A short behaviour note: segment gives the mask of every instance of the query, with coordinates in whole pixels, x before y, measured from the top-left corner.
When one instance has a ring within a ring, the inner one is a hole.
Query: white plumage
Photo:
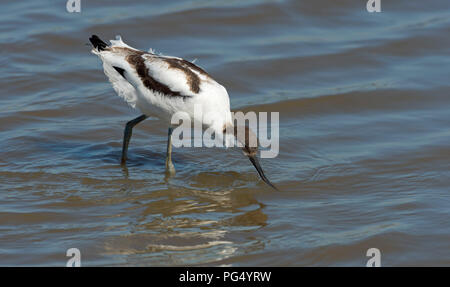
[[[226,125],[232,125],[229,97],[225,88],[217,82],[199,67],[180,58],[160,55],[150,52],[142,52],[124,43],[118,35],[117,40],[111,40],[111,45],[104,49],[93,48],[92,52],[100,57],[103,63],[104,71],[112,84],[115,91],[131,106],[138,109],[144,114],[150,116],[156,116],[165,121],[169,125],[173,114],[177,112],[187,112],[193,121],[202,121],[201,114],[209,114],[213,121],[208,125],[220,135]],[[149,78],[153,79],[156,84],[152,88],[145,84],[143,77],[138,73],[139,65],[144,65]],[[194,114],[194,106],[201,109],[202,113],[198,115]],[[166,93],[165,89],[158,89],[159,85],[164,85],[172,92]],[[124,70],[123,75],[117,71],[117,67]]]

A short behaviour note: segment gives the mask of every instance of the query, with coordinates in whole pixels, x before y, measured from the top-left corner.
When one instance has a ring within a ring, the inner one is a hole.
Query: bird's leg
[[[169,175],[175,175],[175,169],[171,159],[172,149],[172,136],[173,128],[169,126],[168,133],[167,151],[166,158],[166,173]]]
[[[124,132],[123,144],[122,151],[121,161],[121,165],[125,165],[126,164],[127,154],[128,147],[130,139],[132,135],[132,131],[133,127],[147,118],[147,116],[146,115],[142,115],[128,122],[127,123]]]

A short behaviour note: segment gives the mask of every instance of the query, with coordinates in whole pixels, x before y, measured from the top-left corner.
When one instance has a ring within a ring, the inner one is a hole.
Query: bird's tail
[[[93,46],[92,53],[98,56],[102,60],[104,72],[112,84],[114,89],[130,106],[135,107],[137,103],[137,94],[134,87],[127,79],[127,77],[133,77],[133,70],[130,64],[125,58],[130,55],[135,50],[124,43],[119,36],[114,40],[110,40],[111,44],[109,46],[96,35],[92,35],[89,39]],[[119,47],[126,47],[129,49],[115,49]]]
[[[92,44],[98,51],[102,51],[106,50],[107,47],[110,47],[96,35],[92,35],[89,39]]]

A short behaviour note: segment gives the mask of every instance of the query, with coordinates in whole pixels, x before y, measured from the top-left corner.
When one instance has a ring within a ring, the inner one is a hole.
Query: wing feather
[[[157,55],[151,52],[144,52],[131,47],[124,43],[120,37],[115,40],[111,40],[111,45],[100,51],[95,49],[92,52],[99,55],[104,64],[104,70],[117,93],[128,102],[131,106],[135,107],[137,100],[136,92],[142,88],[149,90],[152,94],[156,92],[164,96],[187,97],[193,97],[201,92],[202,84],[205,82],[216,83],[204,70],[192,63],[180,58],[167,56]]]

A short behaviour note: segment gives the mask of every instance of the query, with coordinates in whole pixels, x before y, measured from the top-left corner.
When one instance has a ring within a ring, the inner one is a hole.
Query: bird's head
[[[247,126],[229,126],[223,131],[229,134],[232,134],[238,143],[240,143],[244,155],[248,157],[250,161],[256,169],[262,180],[270,186],[276,190],[278,190],[268,179],[265,175],[260,164],[257,156],[259,143],[258,139],[255,133]]]

